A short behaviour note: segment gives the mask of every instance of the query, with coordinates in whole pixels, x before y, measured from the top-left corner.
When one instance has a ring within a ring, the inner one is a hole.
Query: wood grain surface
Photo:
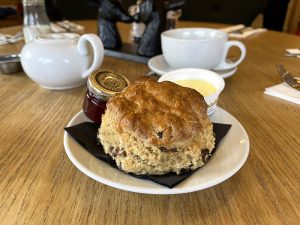
[[[300,59],[284,57],[284,49],[300,47],[300,37],[282,33],[269,31],[242,40],[247,47],[247,55],[245,60],[238,68],[236,74],[226,80],[226,86],[220,97],[219,105],[239,120],[248,133],[251,147],[249,156],[245,164],[237,174],[220,184],[208,189],[188,194],[165,196],[148,195],[128,192],[106,186],[86,176],[71,163],[63,149],[63,128],[76,113],[81,110],[85,91],[85,86],[63,91],[50,91],[42,88],[32,81],[23,72],[6,76],[0,73],[0,224],[6,225],[17,224],[39,225],[44,224],[151,224],[155,225],[164,224],[180,225],[187,224],[299,224],[300,218],[300,106],[263,94],[265,88],[282,82],[273,65],[281,63],[296,74],[300,74]],[[146,65],[105,57],[102,68],[110,69],[125,74],[132,81],[150,71]],[[14,45],[0,46],[0,53],[20,52],[23,42]],[[96,32],[96,21],[80,21],[86,28],[86,32]],[[120,24],[123,39],[128,38],[129,26]],[[0,32],[16,32],[20,27],[0,29]],[[200,26],[204,24],[182,22],[179,26]]]

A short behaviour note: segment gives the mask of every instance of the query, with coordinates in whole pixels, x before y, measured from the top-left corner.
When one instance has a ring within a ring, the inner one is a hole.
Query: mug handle
[[[94,55],[93,61],[91,66],[87,70],[83,72],[82,77],[83,78],[85,78],[89,76],[92,72],[100,67],[102,63],[104,55],[104,49],[103,44],[101,40],[97,35],[93,34],[84,34],[86,35],[82,35],[79,40],[77,46],[78,53],[85,56],[88,55],[88,43],[90,43],[92,47]]]
[[[244,59],[246,55],[246,48],[244,44],[238,41],[227,41],[225,44],[225,45],[222,57],[221,58],[221,62],[212,70],[225,70],[232,69],[238,66]],[[241,52],[240,58],[234,62],[232,63],[230,63],[226,62],[227,55],[230,48],[232,47],[235,46],[239,48]]]

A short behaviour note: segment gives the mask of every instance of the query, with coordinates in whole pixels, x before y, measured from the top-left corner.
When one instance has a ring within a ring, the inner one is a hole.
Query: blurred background
[[[259,27],[264,27],[273,30],[288,32],[300,35],[300,0],[215,0],[186,0],[182,15],[180,20],[215,22],[229,24],[244,24],[248,26]],[[72,20],[93,19],[97,19],[97,3],[102,0],[45,0],[48,16],[52,21],[56,21],[65,19]],[[22,0],[0,0],[0,27],[22,24]],[[137,2],[133,0],[125,0],[123,2],[126,9]]]

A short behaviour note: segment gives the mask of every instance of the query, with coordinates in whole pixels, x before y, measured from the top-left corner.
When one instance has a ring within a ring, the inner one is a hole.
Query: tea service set
[[[243,43],[236,41],[228,40],[228,35],[223,31],[215,29],[205,28],[183,28],[165,31],[161,33],[161,37],[162,55],[155,56],[148,61],[149,68],[160,76],[159,82],[168,80],[174,82],[182,80],[189,80],[190,82],[201,80],[209,83],[215,87],[215,92],[211,95],[204,97],[207,102],[209,107],[208,114],[210,114],[215,110],[218,97],[225,85],[224,79],[232,75],[236,72],[238,65],[244,60],[246,53],[246,49]],[[104,56],[104,48],[101,40],[97,35],[91,34],[85,34],[81,36],[74,33],[49,33],[37,36],[32,42],[26,43],[21,52],[21,64],[26,74],[34,81],[44,88],[54,90],[63,90],[79,86],[85,84],[90,74],[94,71],[100,69]],[[232,47],[236,47],[240,49],[240,57],[234,62],[227,60],[228,51]]]

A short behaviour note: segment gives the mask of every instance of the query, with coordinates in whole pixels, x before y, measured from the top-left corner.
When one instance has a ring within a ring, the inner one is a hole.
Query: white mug
[[[34,81],[43,87],[47,89],[61,90],[76,87],[85,84],[89,74],[100,67],[103,61],[104,51],[103,45],[101,40],[96,34],[86,34],[81,36],[74,33],[54,33],[52,34],[46,34],[38,36],[31,42],[27,43],[23,48],[21,52],[21,64],[26,74]]]
[[[184,28],[180,29],[175,29],[162,32],[161,37],[161,42],[163,55],[167,63],[173,68],[200,68],[212,70],[226,70],[235,68],[244,60],[246,53],[246,48],[243,43],[236,41],[228,41],[228,36],[225,32],[216,29],[202,28]],[[234,62],[227,62],[226,60],[229,49],[234,46],[239,48],[241,52],[239,59]]]

